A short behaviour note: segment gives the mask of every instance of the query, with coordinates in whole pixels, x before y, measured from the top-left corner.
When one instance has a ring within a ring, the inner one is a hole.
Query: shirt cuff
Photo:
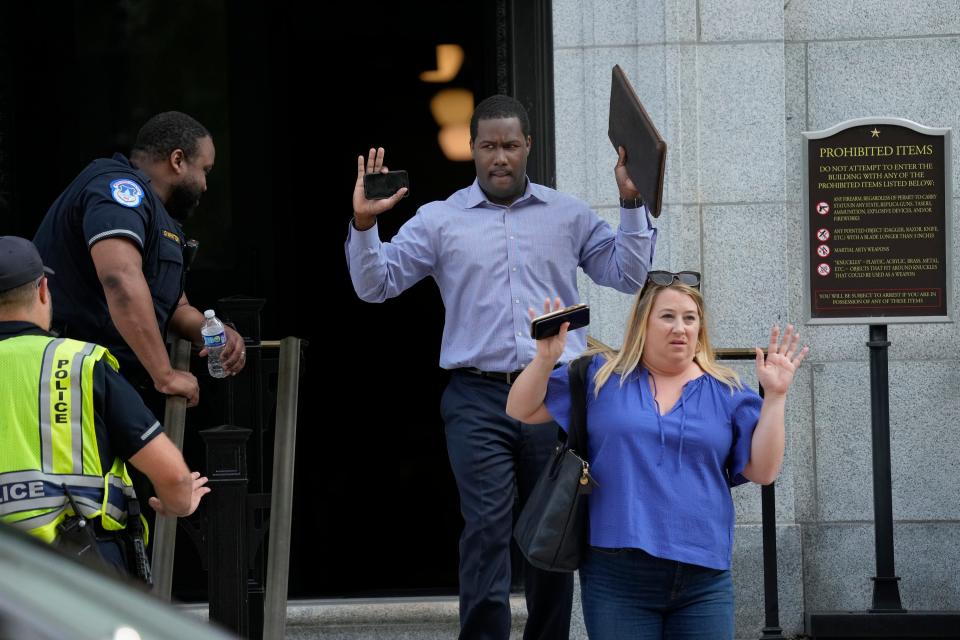
[[[620,209],[620,226],[622,230],[629,233],[644,232],[649,231],[653,228],[649,213],[646,204],[637,209]]]
[[[373,226],[365,230],[359,230],[354,226],[352,218],[348,225],[348,241],[349,245],[359,248],[376,248],[380,243],[378,228],[376,221]]]
[[[133,241],[142,250],[144,245],[143,240],[136,232],[126,229],[110,229],[94,235],[87,241],[88,249],[98,242],[110,238],[118,237]]]

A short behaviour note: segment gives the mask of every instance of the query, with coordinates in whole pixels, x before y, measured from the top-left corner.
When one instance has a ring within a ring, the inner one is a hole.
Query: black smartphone
[[[582,303],[536,317],[531,322],[531,335],[534,339],[539,340],[559,334],[561,325],[566,322],[570,322],[569,331],[589,325],[589,305]]]
[[[409,195],[409,180],[407,172],[403,170],[399,170],[386,173],[368,173],[363,176],[364,191],[366,199],[385,199],[391,197],[400,189],[404,187],[408,188],[408,192],[404,195]]]

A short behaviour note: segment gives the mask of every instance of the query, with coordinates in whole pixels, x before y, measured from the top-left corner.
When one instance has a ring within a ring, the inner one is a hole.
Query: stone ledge
[[[298,600],[287,603],[287,638],[312,638],[310,631],[321,632],[323,638],[449,638],[451,633],[456,634],[459,624],[458,599],[453,596],[432,597]],[[523,595],[511,596],[512,636],[521,637],[527,613]],[[182,610],[205,621],[208,617],[208,605],[203,603],[177,605]]]
[[[349,626],[375,623],[398,624],[429,624],[458,623],[459,617],[458,599],[454,596],[434,597],[351,599],[299,600],[288,603],[287,626]],[[522,626],[526,618],[525,602],[522,596],[511,596],[511,608],[513,627]]]

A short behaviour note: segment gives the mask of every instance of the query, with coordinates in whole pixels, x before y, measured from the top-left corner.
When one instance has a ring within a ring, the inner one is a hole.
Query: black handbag
[[[586,405],[586,373],[591,358],[582,357],[572,362],[568,370],[571,398],[571,416],[566,440],[559,442],[520,514],[514,529],[514,537],[520,550],[531,565],[541,569],[560,572],[572,572],[578,568],[588,539],[587,495],[598,485],[590,475],[587,456]]]

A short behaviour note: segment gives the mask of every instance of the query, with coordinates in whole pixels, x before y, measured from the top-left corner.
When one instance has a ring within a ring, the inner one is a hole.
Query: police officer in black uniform
[[[189,303],[184,293],[184,235],[180,224],[190,215],[206,188],[206,176],[214,165],[215,149],[209,132],[193,118],[180,112],[164,112],[153,117],[141,128],[129,159],[120,154],[91,162],[50,207],[34,239],[44,261],[59,274],[51,283],[56,302],[53,327],[63,336],[103,344],[119,359],[121,373],[140,388],[150,384],[160,393],[187,397],[190,407],[198,403],[199,389],[194,375],[172,369],[163,339],[168,329],[200,346],[203,314]],[[233,375],[245,365],[245,350],[241,336],[227,326],[227,343],[221,356],[224,369]]]

